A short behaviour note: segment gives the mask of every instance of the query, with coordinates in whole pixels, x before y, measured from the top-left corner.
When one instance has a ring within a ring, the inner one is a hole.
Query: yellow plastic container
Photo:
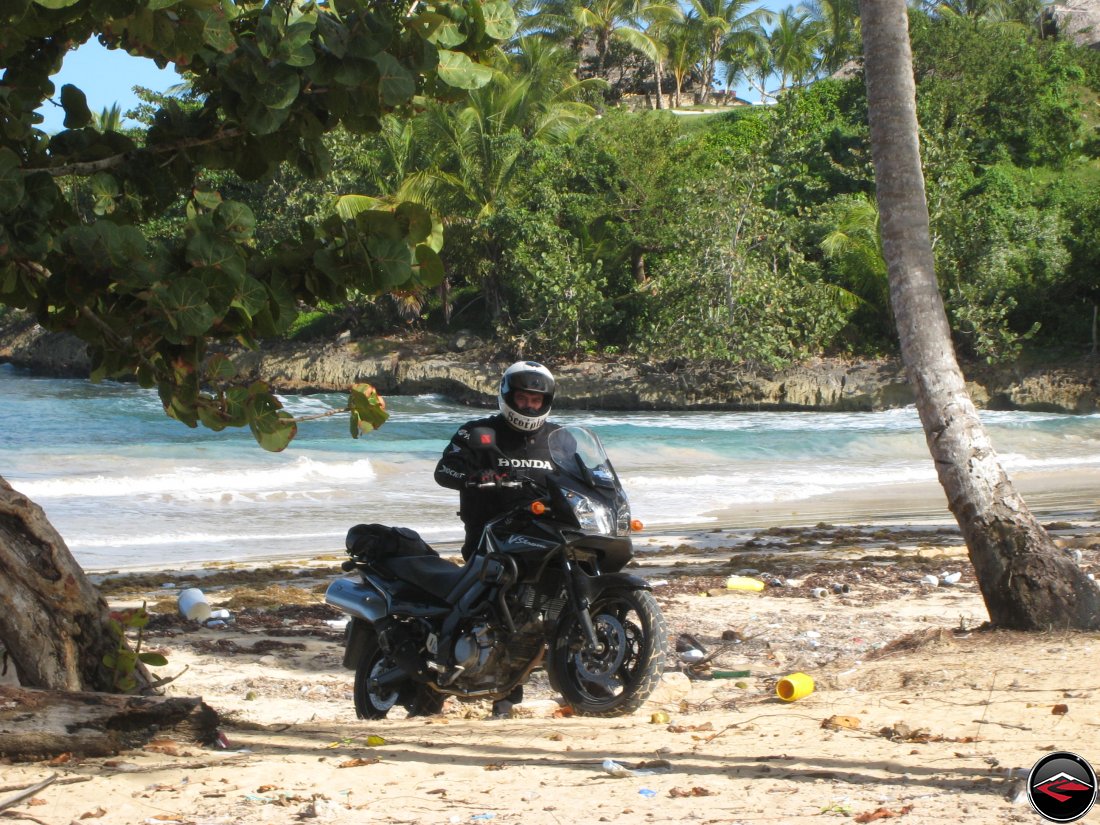
[[[753,591],[762,591],[765,587],[765,583],[760,580],[748,577],[738,576],[730,576],[726,581],[726,588],[730,590]]]
[[[777,696],[783,701],[792,702],[802,698],[813,692],[814,688],[814,680],[805,673],[797,672],[781,678],[776,685]]]

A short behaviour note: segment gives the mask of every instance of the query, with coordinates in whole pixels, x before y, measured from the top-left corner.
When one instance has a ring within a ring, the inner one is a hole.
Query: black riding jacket
[[[559,424],[547,423],[534,433],[521,433],[510,426],[501,414],[467,422],[453,436],[437,465],[434,475],[436,482],[442,486],[460,491],[460,516],[465,526],[464,558],[469,558],[479,543],[485,523],[531,497],[530,492],[511,488],[467,488],[467,480],[487,469],[499,470],[512,478],[527,478],[540,481],[553,470],[547,440],[551,432],[559,429]],[[496,432],[497,445],[504,457],[491,453],[472,449],[469,444],[470,432],[475,427],[490,427]]]

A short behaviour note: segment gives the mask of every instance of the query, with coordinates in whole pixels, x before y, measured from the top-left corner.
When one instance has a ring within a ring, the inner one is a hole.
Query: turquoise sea
[[[165,417],[155,393],[129,385],[33,377],[0,365],[0,476],[41,506],[85,569],[98,570],[153,565],[168,568],[200,561],[339,553],[348,527],[364,521],[410,526],[441,546],[460,539],[456,492],[435,486],[431,471],[457,425],[484,413],[432,396],[387,398],[391,418],[377,433],[352,441],[343,416],[302,424],[299,435],[283,454],[264,453],[245,430],[221,433],[189,428]],[[657,531],[762,525],[769,519],[816,522],[817,503],[832,499],[870,501],[890,490],[892,502],[912,501],[912,507],[890,505],[898,518],[951,519],[935,492],[935,477],[915,409],[872,413],[682,412],[555,412],[555,421],[586,424],[598,432],[629,494],[635,516]],[[1046,512],[1096,512],[1100,499],[1100,417],[992,411],[981,415],[1002,463],[1014,478],[1050,479],[1060,490],[1056,497],[1043,499]],[[289,411],[308,415],[344,405],[340,395],[286,396]]]

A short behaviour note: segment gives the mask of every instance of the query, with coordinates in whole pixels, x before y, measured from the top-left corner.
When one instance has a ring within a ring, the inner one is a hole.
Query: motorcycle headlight
[[[584,531],[606,535],[615,535],[615,519],[611,511],[607,506],[572,491],[564,491],[565,497],[571,508],[580,528]]]

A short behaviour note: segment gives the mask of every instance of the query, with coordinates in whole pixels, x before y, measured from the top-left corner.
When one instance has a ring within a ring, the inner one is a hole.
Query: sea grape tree
[[[246,180],[261,179],[286,162],[312,178],[326,175],[331,163],[322,136],[340,126],[353,134],[377,131],[385,114],[408,117],[428,99],[453,99],[488,82],[493,70],[481,62],[517,25],[506,0],[11,0],[0,17],[0,304],[29,310],[48,329],[72,332],[88,343],[96,378],[128,376],[158,390],[167,413],[191,426],[249,426],[265,449],[283,449],[295,433],[295,423],[264,384],[238,385],[230,362],[207,356],[211,341],[251,343],[289,328],[300,301],[340,303],[352,289],[368,295],[438,283],[442,278],[440,226],[420,204],[344,197],[324,222],[300,228],[272,249],[254,242],[255,216],[248,205],[224,199],[204,181],[203,171],[231,169]],[[82,91],[72,84],[57,89],[52,79],[71,50],[92,39],[182,73],[199,101],[198,107],[168,102],[138,134],[99,128]],[[378,425],[386,413],[368,386],[352,392],[353,432]],[[167,241],[143,230],[151,220],[173,211],[186,214],[185,232]],[[42,106],[64,107],[64,130],[50,136],[40,128]],[[90,209],[78,208],[71,194],[76,178],[90,197]]]

